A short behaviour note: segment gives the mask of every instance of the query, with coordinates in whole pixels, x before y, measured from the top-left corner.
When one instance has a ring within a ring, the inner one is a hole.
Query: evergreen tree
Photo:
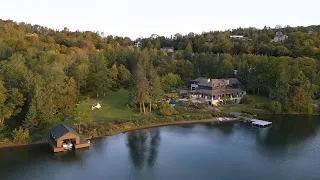
[[[119,77],[118,79],[120,86],[120,88],[128,88],[129,86],[129,82],[131,77],[131,73],[130,72],[124,65],[120,64],[120,66],[118,68]]]
[[[150,97],[149,98],[149,111],[152,112],[152,102],[154,102],[156,101],[163,96],[164,93],[161,87],[161,83],[159,78],[155,70],[154,69],[153,65],[150,62],[148,70],[149,89],[149,93],[148,93]]]
[[[98,98],[100,94],[105,96],[105,93],[109,90],[110,90],[112,83],[112,81],[110,77],[110,73],[108,69],[108,65],[107,62],[104,57],[103,54],[99,53],[100,54],[96,54],[92,59],[89,68],[88,83],[88,87]]]
[[[147,51],[145,49],[141,54],[138,62],[137,63],[132,80],[133,84],[132,85],[130,94],[131,96],[131,102],[135,104],[138,103],[139,103],[140,113],[146,113],[145,104],[149,99],[149,95],[148,92],[149,86],[147,76],[146,65],[148,61],[149,56]]]

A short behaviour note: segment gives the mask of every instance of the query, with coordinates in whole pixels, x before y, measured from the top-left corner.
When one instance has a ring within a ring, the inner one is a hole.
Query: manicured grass
[[[232,112],[249,112],[257,114],[263,114],[267,113],[267,110],[263,106],[270,101],[267,99],[269,98],[262,96],[247,95],[248,98],[251,99],[251,103],[247,104],[232,104],[224,105],[219,107],[220,110],[227,113]]]
[[[316,99],[315,101],[314,99],[312,103],[318,105],[320,105],[320,99]]]
[[[86,100],[88,104],[88,106],[90,106],[99,102],[102,106],[101,109],[97,110],[93,110],[93,116],[95,121],[106,121],[118,119],[135,120],[139,120],[147,118],[152,116],[156,116],[158,115],[153,113],[145,115],[141,114],[140,114],[138,109],[134,109],[127,107],[127,105],[129,97],[128,91],[123,90],[123,91],[116,92],[112,92],[108,93],[105,97],[94,98],[89,100]]]
[[[253,103],[265,103],[269,102],[269,99],[268,98],[264,96],[252,95],[247,95],[251,100],[252,98]]]

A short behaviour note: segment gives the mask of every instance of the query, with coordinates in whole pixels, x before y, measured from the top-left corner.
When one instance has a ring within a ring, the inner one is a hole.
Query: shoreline
[[[124,133],[132,132],[133,131],[147,129],[161,127],[178,125],[193,124],[197,124],[210,123],[214,124],[227,123],[241,122],[244,121],[238,118],[236,119],[220,121],[214,117],[211,119],[197,120],[179,121],[167,123],[156,124],[140,127],[133,128],[121,131],[113,134],[101,136],[99,136],[91,138],[85,138],[89,140],[101,138],[105,137],[112,136]],[[7,144],[0,144],[0,149],[11,148],[22,147],[35,145],[46,144],[47,142],[46,140],[43,140],[39,141],[27,144],[11,144],[13,143]]]

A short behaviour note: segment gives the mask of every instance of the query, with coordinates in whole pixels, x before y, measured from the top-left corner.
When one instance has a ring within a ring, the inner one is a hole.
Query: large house
[[[210,105],[217,105],[225,100],[231,100],[235,102],[233,103],[239,103],[243,96],[247,94],[246,93],[245,89],[244,91],[240,82],[237,78],[218,79],[214,79],[202,78],[201,77],[190,81],[190,87],[189,94],[190,98],[195,99],[201,99],[208,103]]]
[[[269,42],[281,42],[286,41],[284,40],[288,38],[288,36],[284,34],[280,31],[277,31],[275,37]]]

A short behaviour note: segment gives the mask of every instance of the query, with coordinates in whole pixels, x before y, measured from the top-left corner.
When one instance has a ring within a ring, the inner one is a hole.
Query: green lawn
[[[94,98],[86,101],[91,108],[91,105],[99,102],[102,106],[101,109],[97,110],[93,110],[93,116],[96,121],[107,121],[117,119],[127,119],[138,120],[146,118],[152,116],[158,116],[155,114],[150,114],[144,115],[139,113],[137,109],[132,109],[127,107],[128,99],[128,91],[122,91],[116,92],[112,92],[108,93],[105,97]]]
[[[255,113],[255,114],[266,113],[266,109],[262,106],[265,104],[269,102],[268,98],[263,96],[247,95],[248,98],[251,99],[251,103],[247,104],[231,104],[220,106],[219,109],[226,113],[231,112],[243,112],[243,111]]]
[[[320,100],[318,99],[315,100],[315,98],[312,103],[318,105],[320,105]]]

